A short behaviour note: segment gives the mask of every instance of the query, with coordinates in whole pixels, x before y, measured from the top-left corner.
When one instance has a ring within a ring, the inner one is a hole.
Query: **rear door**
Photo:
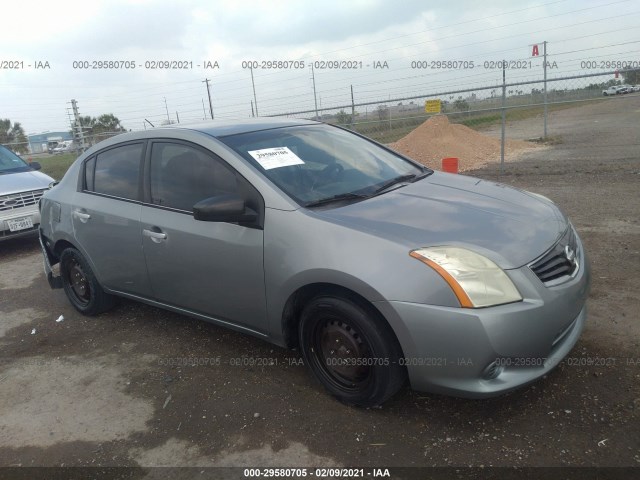
[[[194,144],[172,140],[150,141],[145,174],[148,184],[145,190],[146,197],[141,214],[144,252],[154,297],[157,301],[212,317],[220,321],[242,326],[261,333],[266,332],[266,307],[263,262],[263,229],[230,223],[196,221],[192,214],[193,205],[201,200],[231,193],[240,193],[251,198],[252,208],[264,215],[263,201],[255,189],[223,160],[209,151]]]
[[[146,297],[152,295],[143,254],[140,222],[142,186],[140,174],[144,158],[145,142],[131,142],[106,149],[89,158],[83,165],[84,172],[82,189],[75,194],[72,211],[72,220],[75,237],[85,256],[90,262],[96,275],[103,286],[109,289]]]

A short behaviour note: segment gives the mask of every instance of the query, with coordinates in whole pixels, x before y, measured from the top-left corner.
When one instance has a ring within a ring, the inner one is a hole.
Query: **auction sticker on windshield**
[[[304,162],[293,152],[287,147],[274,147],[276,148],[271,148],[249,151],[247,152],[266,170],[295,165],[304,164]]]

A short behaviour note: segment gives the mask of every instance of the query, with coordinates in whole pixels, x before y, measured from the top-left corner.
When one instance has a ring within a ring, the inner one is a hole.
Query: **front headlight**
[[[422,248],[411,251],[410,255],[431,267],[449,284],[459,301],[462,307],[470,308],[486,307],[523,300],[518,291],[504,271],[488,258],[467,249],[456,247],[439,246]]]

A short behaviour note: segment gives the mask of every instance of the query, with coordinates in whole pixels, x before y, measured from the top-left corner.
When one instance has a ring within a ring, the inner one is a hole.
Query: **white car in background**
[[[40,215],[38,207],[38,203],[43,194],[54,184],[54,179],[43,173],[38,171],[41,167],[38,162],[27,163],[9,149],[0,145],[0,241],[10,238],[29,235],[37,235],[40,222]]]
[[[51,153],[55,155],[56,154],[62,154],[71,151],[73,148],[73,142],[71,141],[65,141],[58,143],[58,144],[55,148],[54,147]]]
[[[618,85],[616,86],[611,86],[605,90],[602,91],[603,95],[605,96],[618,95],[624,93],[626,86]]]

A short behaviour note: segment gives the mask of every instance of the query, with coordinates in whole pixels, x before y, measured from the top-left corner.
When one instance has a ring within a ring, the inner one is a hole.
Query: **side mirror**
[[[31,169],[35,170],[39,170],[42,168],[40,163],[36,161],[33,161],[28,164],[29,165]]]
[[[214,222],[227,222],[250,223],[255,222],[258,218],[258,213],[246,206],[244,199],[236,194],[228,194],[204,199],[193,206],[193,215],[196,220]]]

